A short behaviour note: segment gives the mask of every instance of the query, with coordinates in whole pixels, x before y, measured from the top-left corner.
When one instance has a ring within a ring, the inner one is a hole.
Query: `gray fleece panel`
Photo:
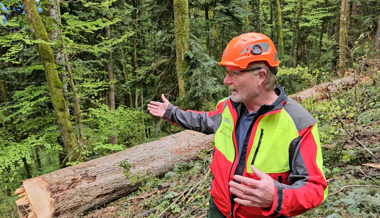
[[[214,134],[217,130],[221,123],[222,119],[222,115],[218,113],[210,117],[208,112],[199,113],[192,111],[182,111],[176,106],[169,104],[167,109],[163,116],[165,118],[175,123],[184,128],[200,132],[207,134]]]
[[[310,126],[315,125],[316,121],[307,110],[291,98],[288,98],[288,100],[284,106],[285,111],[290,115],[294,122],[298,131],[300,131]]]

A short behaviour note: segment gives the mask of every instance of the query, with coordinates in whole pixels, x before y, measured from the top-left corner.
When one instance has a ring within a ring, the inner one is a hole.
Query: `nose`
[[[223,82],[225,85],[231,85],[232,84],[232,80],[230,76],[228,75],[230,74],[226,74],[226,75]]]

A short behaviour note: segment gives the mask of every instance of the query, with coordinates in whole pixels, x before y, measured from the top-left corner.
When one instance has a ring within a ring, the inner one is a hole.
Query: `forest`
[[[280,60],[277,84],[283,87],[288,95],[297,100],[311,113],[318,122],[324,161],[324,171],[329,187],[329,196],[320,206],[307,212],[303,217],[380,217],[380,0],[172,0],[124,0],[1,0],[0,35],[0,217],[18,217],[14,191],[20,187],[22,181],[112,154],[180,132],[184,130],[164,120],[150,115],[146,108],[150,100],[160,101],[162,92],[174,104],[184,110],[213,111],[217,102],[230,94],[227,86],[223,84],[225,69],[218,65],[224,48],[231,39],[245,32],[260,32],[270,37],[276,45]],[[212,153],[210,149],[204,151],[196,158],[177,165],[163,175],[145,178],[138,190],[113,202],[83,213],[82,217],[203,217],[207,212],[211,177],[209,169]],[[300,97],[302,92],[314,87],[321,94],[317,96]],[[159,191],[157,185],[170,184]],[[349,80],[345,83],[333,82]]]

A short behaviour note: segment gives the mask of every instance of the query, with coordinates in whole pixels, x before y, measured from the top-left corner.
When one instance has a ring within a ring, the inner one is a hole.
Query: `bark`
[[[247,16],[249,15],[245,16],[245,25],[244,32],[247,33],[249,32],[249,16]],[[248,14],[249,10],[249,3],[247,2],[245,2],[244,8],[246,13]]]
[[[375,50],[378,51],[380,50],[380,17],[378,20],[377,30],[376,37]]]
[[[115,102],[115,96],[114,79],[113,60],[113,55],[111,50],[107,55],[108,61],[106,65],[106,69],[108,74],[108,81],[109,85],[108,90],[108,105],[111,111],[113,111],[116,109]],[[109,140],[111,144],[117,144],[117,131],[118,130],[114,129],[115,135],[110,136]],[[111,27],[107,25],[105,35],[106,40],[111,40]],[[102,1],[106,3],[106,5],[103,10],[109,11],[108,0],[104,0]],[[107,18],[109,19],[110,18],[107,14]]]
[[[45,43],[38,43],[38,50],[44,69],[47,81],[49,91],[52,103],[57,119],[58,126],[66,149],[70,160],[75,161],[79,160],[80,155],[76,149],[78,147],[78,143],[72,128],[66,108],[66,102],[63,95],[62,90],[62,83],[59,78],[52,50],[49,44]],[[49,43],[48,35],[44,27],[40,17],[36,6],[35,1],[29,0],[23,0],[22,3],[27,18],[31,28],[31,30],[35,38]]]
[[[127,84],[129,81],[129,79],[128,74],[126,68],[127,62],[125,58],[125,52],[121,45],[120,46],[120,52],[122,57],[121,58],[122,69],[125,81]],[[128,101],[126,102],[126,106],[133,108],[133,102],[132,93],[130,88],[128,88],[128,98],[127,96]]]
[[[321,30],[319,37],[318,56],[317,54],[317,68],[319,69],[321,65],[320,61],[321,57],[322,46],[323,36],[326,31],[327,21],[327,19],[325,18],[323,18]],[[327,1],[329,0],[325,0],[324,3],[324,8],[327,8]]]
[[[183,78],[183,74],[188,67],[188,61],[185,57],[185,52],[189,50],[189,19],[188,4],[188,0],[173,0],[174,14],[175,39],[176,47],[176,64],[178,83],[179,93],[179,97],[182,98],[185,96],[184,82]]]
[[[137,53],[138,47],[137,49],[138,44],[137,40],[139,37],[140,29],[138,25],[139,13],[138,9],[139,7],[139,2],[140,1],[137,0],[133,1],[133,5],[135,9],[134,9],[132,14],[132,18],[134,21],[136,34],[133,41],[132,59],[133,71],[136,78],[138,77],[137,68],[138,70],[138,57]],[[135,91],[134,100],[134,107],[137,108],[138,108],[138,101],[139,95],[139,91],[136,87]]]
[[[278,28],[279,34],[279,47],[281,48],[277,49],[281,52],[279,52],[279,56],[280,58],[283,57],[284,51],[283,34],[282,22],[281,13],[281,6],[279,0],[276,0],[277,4],[278,14],[278,18],[279,30]]]
[[[76,121],[78,125],[79,135],[79,139],[80,145],[83,145],[84,138],[83,129],[83,125],[81,117],[80,101],[75,85],[72,71],[70,62],[68,56],[65,42],[64,41],[62,28],[61,17],[59,0],[56,0],[55,4],[56,2],[55,8],[57,9],[57,13],[58,17],[57,18],[60,35],[60,38],[63,51],[64,55],[64,59],[66,64],[66,68],[69,76],[70,85],[73,93],[74,103],[74,116]]]
[[[160,176],[172,169],[174,165],[197,157],[203,149],[211,149],[213,145],[213,135],[206,135],[192,131],[187,130],[155,141],[144,144],[107,156],[60,170],[24,181],[22,187],[14,193],[24,196],[16,201],[20,217],[27,217],[28,213],[37,217],[77,217],[92,208],[103,205],[126,195],[136,190],[146,174]],[[125,168],[120,167],[120,163],[123,163]]]
[[[59,37],[59,30],[60,26],[59,25],[61,21],[60,19],[61,17],[60,13],[59,8],[58,9],[59,4],[58,0],[51,0],[47,5],[46,3],[48,14],[54,21],[54,26],[50,32],[49,33],[49,39],[52,41],[56,41],[60,40]],[[67,108],[68,114],[70,114],[69,99],[67,95],[68,93],[67,75],[65,71],[66,71],[66,66],[65,68],[64,63],[65,61],[64,56],[61,50],[58,50],[56,54],[56,64],[62,66],[62,71],[63,69],[62,75],[63,89],[64,93],[64,97],[67,103]]]
[[[209,5],[206,3],[204,10],[205,14],[206,30],[205,28],[206,32],[206,51],[207,55],[210,55],[210,30],[209,25],[210,21],[209,16]]]
[[[312,98],[315,98],[315,100],[323,100],[327,98],[326,92],[327,93],[331,93],[339,91],[339,90],[354,86],[358,80],[357,78],[355,82],[355,80],[354,76],[350,75],[345,77],[332,81],[334,82],[329,82],[325,83],[315,86],[314,87],[303,91],[289,96],[291,98],[297,101],[298,102]]]
[[[339,66],[340,76],[342,77],[345,75],[346,67],[347,41],[347,17],[348,1],[346,0],[341,0],[340,20],[340,27],[339,34],[340,32],[339,45],[340,49],[339,60]]]
[[[295,35],[294,52],[294,57],[293,67],[296,68],[298,64],[298,54],[299,32],[299,23],[302,11],[302,0],[299,0],[298,9],[296,20],[295,29]]]
[[[252,11],[255,15],[252,20],[252,21],[254,28],[254,32],[260,32],[261,20],[262,15],[264,17],[266,16],[261,14],[262,13],[263,13],[260,9],[261,2],[259,1],[261,0],[253,0],[251,4],[252,4]]]

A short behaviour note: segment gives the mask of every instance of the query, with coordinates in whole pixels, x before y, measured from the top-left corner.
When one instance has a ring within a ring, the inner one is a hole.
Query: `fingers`
[[[243,199],[251,200],[255,199],[249,196],[256,196],[255,189],[251,187],[234,182],[230,182],[230,187],[231,185],[230,191],[237,196],[238,196]]]
[[[253,188],[258,188],[260,184],[260,180],[257,180],[241,176],[237,175],[236,174],[233,178],[237,181],[241,183],[247,184],[249,186]]]
[[[253,165],[251,165],[251,170],[252,168],[253,173],[255,173],[257,177],[259,177],[261,179],[267,178],[268,175],[259,170]]]
[[[162,99],[164,103],[169,103],[169,102],[164,95],[163,93],[161,96],[161,100]]]

